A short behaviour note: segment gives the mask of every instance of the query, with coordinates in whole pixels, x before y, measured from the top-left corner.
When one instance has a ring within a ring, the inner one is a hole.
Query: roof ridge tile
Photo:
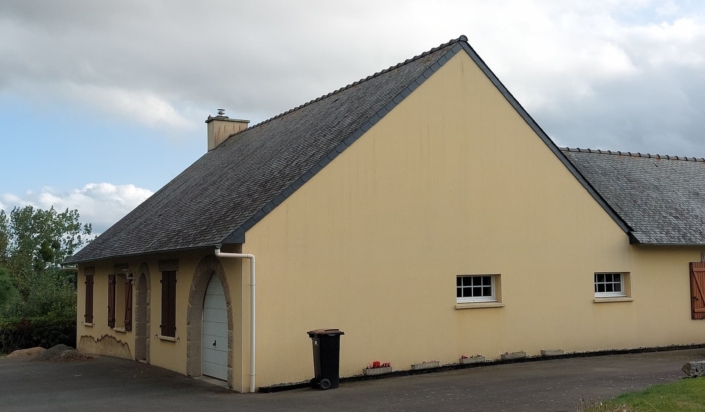
[[[575,152],[597,154],[617,155],[618,156],[637,157],[659,159],[674,160],[705,163],[705,158],[690,157],[686,156],[653,154],[636,152],[637,153],[630,152],[614,151],[610,150],[594,149],[587,148],[583,149],[579,148],[561,147],[559,149],[564,152]]]

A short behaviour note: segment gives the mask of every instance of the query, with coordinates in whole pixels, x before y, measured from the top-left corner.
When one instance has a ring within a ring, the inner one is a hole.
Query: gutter
[[[90,263],[104,260],[112,259],[114,260],[125,259],[143,256],[159,254],[170,254],[189,251],[210,249],[214,244],[209,244],[207,245],[168,249],[150,250],[138,252],[109,255],[87,258],[76,258],[78,254],[85,250],[88,245],[87,245],[76,254],[66,258],[67,259],[59,264],[63,266]]]
[[[251,254],[233,253],[224,253],[220,251],[220,247],[215,248],[215,256],[225,258],[248,259],[250,260],[250,393],[255,393],[255,332],[256,328],[255,317],[255,299],[256,295],[255,282],[255,256]]]

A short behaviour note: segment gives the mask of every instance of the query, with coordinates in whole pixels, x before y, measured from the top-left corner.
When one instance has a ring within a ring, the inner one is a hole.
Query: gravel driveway
[[[651,385],[672,382],[685,376],[679,369],[688,360],[705,360],[705,349],[553,360],[492,366],[370,381],[341,384],[339,389],[330,391],[296,390],[270,394],[238,394],[223,388],[142,363],[107,357],[98,357],[88,361],[61,363],[47,363],[0,359],[0,408],[3,412],[18,411],[147,411],[151,412],[244,410],[249,411],[487,411],[577,411],[582,399],[592,402],[612,397],[624,392],[642,389]]]

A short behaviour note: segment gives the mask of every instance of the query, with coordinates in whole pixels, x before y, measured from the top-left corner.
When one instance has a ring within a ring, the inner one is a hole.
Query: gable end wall
[[[463,353],[481,353],[493,359],[501,352],[523,350],[534,356],[542,349],[563,349],[567,352],[702,342],[704,338],[690,328],[687,271],[687,260],[700,260],[698,249],[634,250],[624,232],[547,147],[465,52],[457,54],[358,140],[247,232],[243,252],[257,256],[257,386],[308,380],[312,377],[311,343],[305,332],[317,328],[342,328],[341,376],[359,375],[363,367],[374,360],[391,361],[396,369],[410,369],[410,364],[432,359],[451,364]],[[504,307],[467,310],[455,309],[455,276],[466,274],[501,274],[501,290]],[[593,273],[601,271],[631,272],[634,302],[594,304]],[[653,299],[664,294],[670,301],[655,306]],[[657,269],[643,263],[650,259],[658,261]],[[643,325],[658,325],[658,334]],[[663,276],[675,281],[664,285]]]

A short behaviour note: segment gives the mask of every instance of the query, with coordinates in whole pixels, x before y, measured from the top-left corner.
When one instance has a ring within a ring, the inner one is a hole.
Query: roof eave
[[[667,242],[644,242],[639,240],[630,233],[630,244],[637,246],[652,247],[705,247],[705,242],[701,243],[689,243]]]
[[[638,243],[635,243],[635,245],[649,247],[649,246],[680,247],[704,247],[705,243],[672,243],[652,242],[642,242]]]
[[[132,253],[85,259],[72,259],[74,256],[67,258],[63,263],[62,261],[61,266],[82,264],[95,262],[109,260],[116,260],[156,254],[164,254],[188,251],[211,249],[214,250],[221,245],[217,244],[209,245],[205,245],[181,248]]]

